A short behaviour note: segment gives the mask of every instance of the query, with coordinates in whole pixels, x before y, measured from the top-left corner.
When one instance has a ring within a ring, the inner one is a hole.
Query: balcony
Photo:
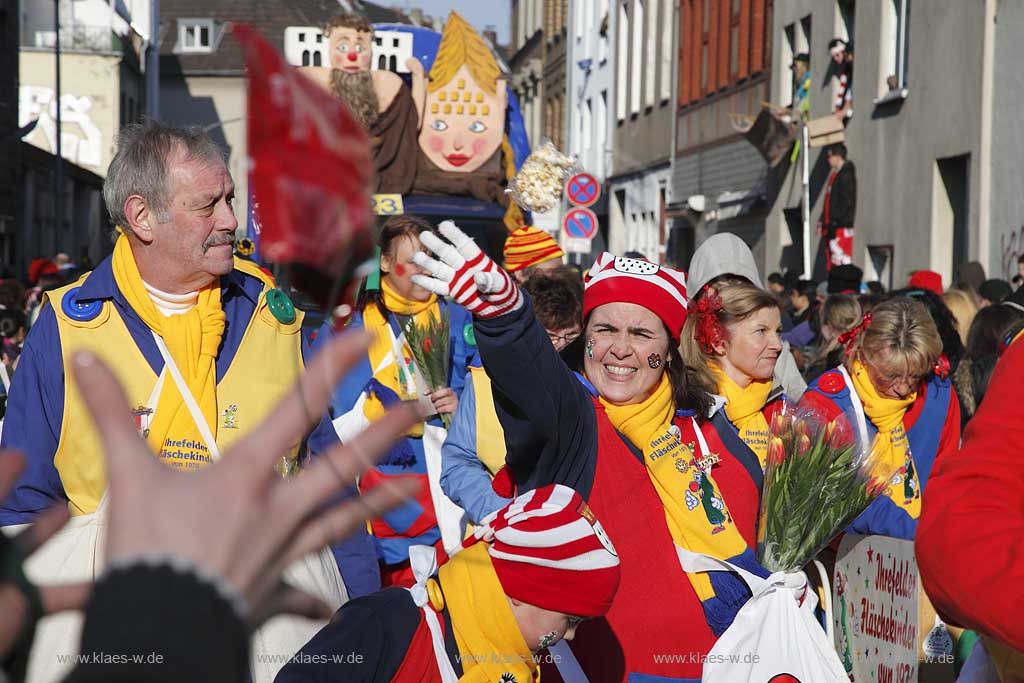
[[[110,25],[100,26],[91,26],[79,24],[62,26],[60,37],[60,46],[62,50],[91,52],[112,52],[120,48],[120,41],[115,42],[114,33]],[[33,30],[29,27],[23,27],[21,44],[22,48],[54,49],[56,38],[56,33],[53,29]]]

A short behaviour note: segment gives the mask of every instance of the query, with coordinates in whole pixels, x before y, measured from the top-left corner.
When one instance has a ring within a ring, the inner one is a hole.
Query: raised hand
[[[174,559],[221,578],[247,606],[251,627],[278,612],[288,611],[309,616],[329,616],[330,610],[311,596],[283,585],[280,577],[284,568],[299,558],[347,536],[359,526],[414,494],[417,487],[398,482],[381,486],[334,508],[323,507],[389,448],[396,439],[424,417],[414,405],[400,405],[348,443],[324,453],[296,477],[285,480],[276,473],[274,464],[317,423],[333,389],[346,371],[367,351],[369,335],[352,333],[339,336],[316,355],[297,384],[264,421],[223,454],[222,460],[196,472],[179,472],[159,463],[137,432],[123,391],[111,371],[94,355],[80,352],[72,359],[76,377],[103,442],[110,489],[110,517],[106,554],[109,565],[126,564],[145,558]]]
[[[432,276],[412,275],[412,280],[418,285],[441,296],[448,296],[475,315],[482,318],[493,318],[518,309],[523,305],[522,294],[509,274],[481,251],[474,241],[464,233],[451,221],[444,221],[438,227],[447,242],[428,231],[420,235],[420,241],[438,257],[433,259],[421,251],[413,255],[413,261]]]

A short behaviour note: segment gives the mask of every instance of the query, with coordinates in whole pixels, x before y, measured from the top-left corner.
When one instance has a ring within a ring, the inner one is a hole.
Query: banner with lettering
[[[836,651],[852,683],[940,683],[953,680],[953,638],[938,618],[921,588],[912,541],[879,536],[846,535],[840,545],[833,580],[833,617]]]

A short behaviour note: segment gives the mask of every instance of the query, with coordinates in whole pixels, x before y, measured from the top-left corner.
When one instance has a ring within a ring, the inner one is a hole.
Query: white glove
[[[413,254],[413,261],[433,277],[416,274],[411,278],[414,283],[436,294],[449,297],[479,318],[493,318],[518,309],[524,304],[522,294],[510,275],[496,264],[464,233],[451,221],[444,221],[437,227],[448,243],[427,230],[420,235],[420,241],[436,255],[436,260],[421,252]]]

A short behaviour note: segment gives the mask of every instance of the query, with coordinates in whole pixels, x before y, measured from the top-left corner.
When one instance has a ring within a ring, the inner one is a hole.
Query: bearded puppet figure
[[[423,92],[416,93],[417,99],[423,102],[419,139],[419,158],[414,193],[468,196],[509,207],[508,195],[504,192],[508,181],[515,173],[513,155],[505,134],[507,99],[506,80],[488,45],[472,27],[456,12],[450,12]],[[521,216],[506,215],[506,222],[513,230],[521,225]]]
[[[371,135],[376,173],[375,192],[406,194],[411,190],[416,171],[416,158],[408,152],[415,145],[419,111],[411,91],[397,74],[383,70],[372,70],[373,27],[365,18],[354,14],[342,14],[330,20],[323,32],[329,42],[330,67],[302,67],[303,71],[344,102]],[[422,90],[423,70],[418,60],[409,59],[406,66],[412,71],[414,90]]]

